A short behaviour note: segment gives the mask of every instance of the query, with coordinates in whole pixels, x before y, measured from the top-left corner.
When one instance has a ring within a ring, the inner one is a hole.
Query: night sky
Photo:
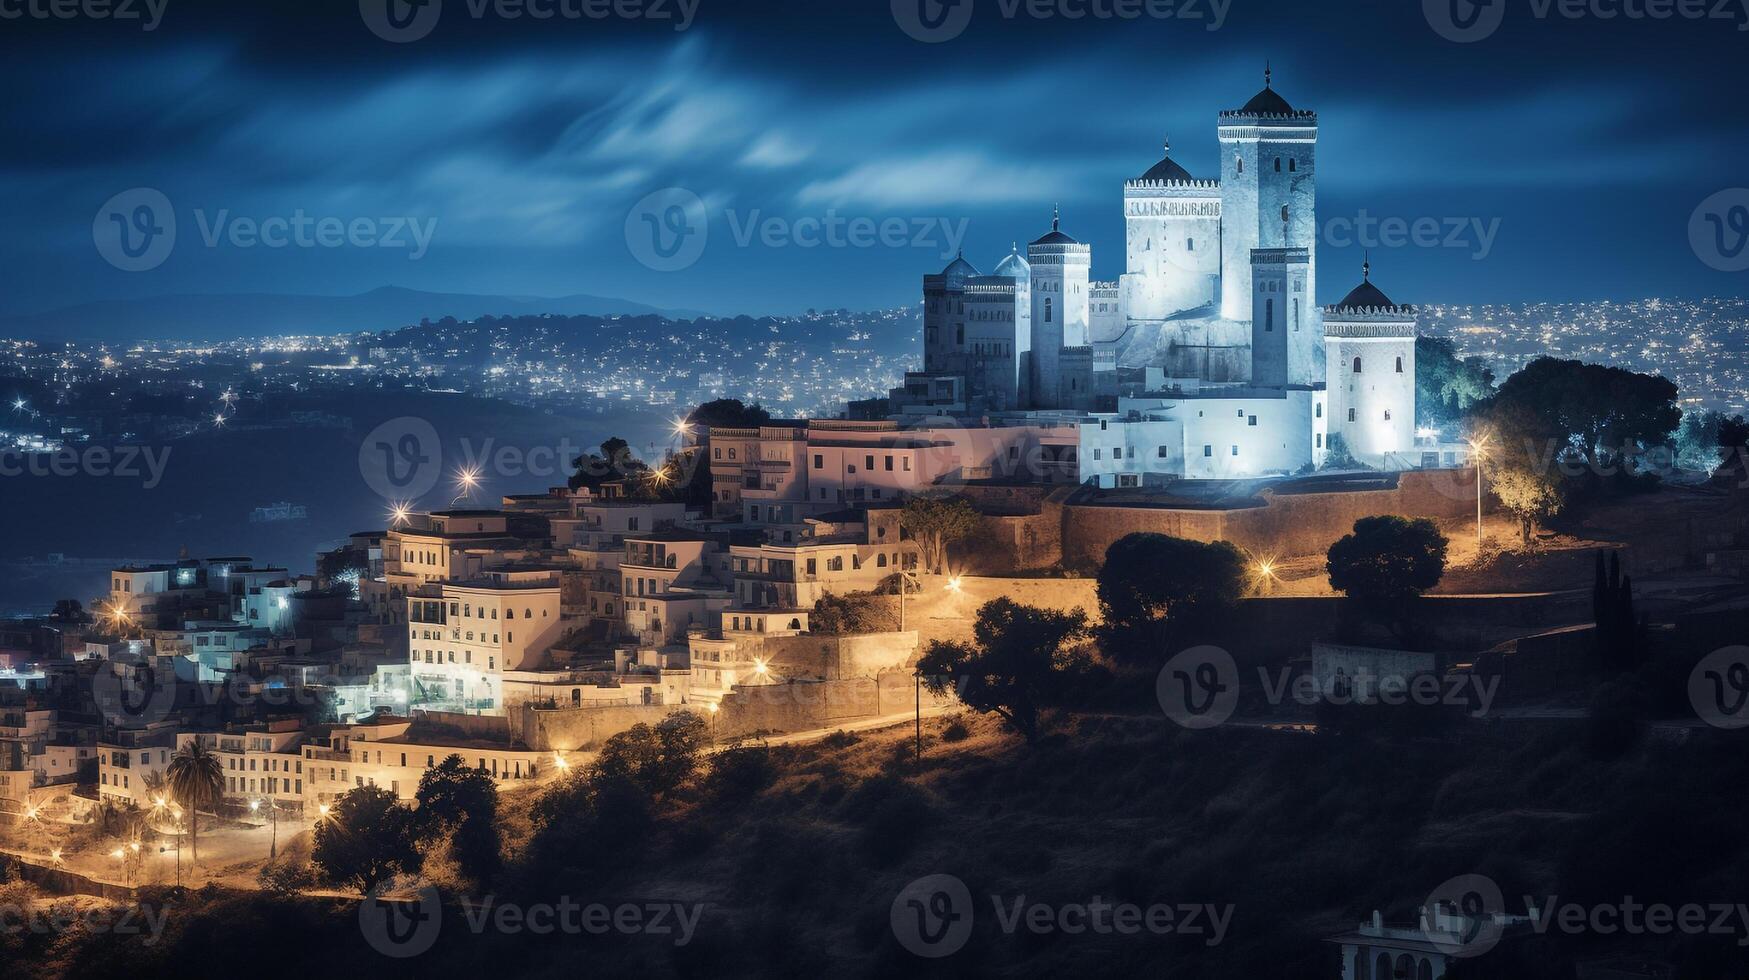
[[[1175,159],[1200,177],[1215,171],[1217,111],[1239,107],[1261,88],[1266,61],[1284,98],[1320,113],[1320,223],[1369,216],[1440,224],[1437,245],[1378,243],[1373,276],[1397,301],[1472,303],[1739,294],[1746,275],[1709,269],[1689,245],[1690,216],[1705,197],[1749,183],[1749,101],[1743,97],[1749,15],[1733,0],[1725,20],[1538,17],[1543,0],[1494,0],[1505,22],[1478,43],[1453,43],[1429,25],[1446,0],[1319,3],[1197,0],[1176,17],[1142,19],[1033,17],[1011,0],[976,0],[962,34],[932,45],[908,37],[893,12],[919,0],[699,0],[687,30],[679,0],[643,0],[656,16],[626,20],[472,14],[484,0],[447,0],[427,37],[396,45],[371,33],[357,0],[221,3],[168,0],[160,22],[30,17],[52,0],[0,0],[4,140],[0,140],[0,312],[29,312],[98,299],[187,292],[355,293],[388,284],[440,291],[550,295],[590,293],[718,313],[885,307],[918,302],[920,275],[943,267],[951,229],[966,221],[965,254],[982,269],[1048,228],[1052,206],[1061,203],[1065,230],[1094,246],[1094,276],[1114,280],[1122,271],[1121,182],[1153,166],[1169,133]],[[413,260],[411,248],[207,246],[202,223],[293,216],[436,221],[428,252]],[[175,252],[149,272],[118,271],[93,246],[93,220],[111,196],[141,186],[164,192],[179,223]],[[674,273],[647,268],[627,245],[627,218],[648,194],[672,186],[696,193],[710,216],[709,242],[695,263]],[[836,248],[735,241],[748,221],[828,216],[928,225],[928,243]],[[1362,244],[1337,247],[1338,227],[1321,246],[1321,301],[1335,300],[1358,280]],[[1069,11],[1104,10],[1131,0],[1062,0]],[[1449,248],[1451,221],[1467,229]]]

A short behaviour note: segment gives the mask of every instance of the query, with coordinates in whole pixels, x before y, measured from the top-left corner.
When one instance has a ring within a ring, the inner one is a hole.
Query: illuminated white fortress
[[[1095,426],[1109,444],[1082,439],[1080,474],[1105,486],[1139,485],[1146,474],[1174,478],[1232,478],[1294,473],[1324,464],[1334,442],[1366,465],[1388,468],[1415,465],[1415,309],[1393,303],[1363,274],[1363,281],[1334,306],[1317,305],[1317,113],[1293,108],[1275,89],[1267,71],[1264,89],[1241,108],[1218,114],[1221,174],[1199,179],[1167,156],[1124,186],[1125,271],[1116,283],[1092,280],[1092,248],[1067,234],[1056,216],[1048,233],[1005,257],[985,276],[961,256],[940,273],[924,277],[924,367],[891,394],[897,416],[1065,417]]]

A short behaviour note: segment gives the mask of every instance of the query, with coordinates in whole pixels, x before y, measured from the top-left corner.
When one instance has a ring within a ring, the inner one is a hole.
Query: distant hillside
[[[644,314],[686,317],[698,314],[661,309],[627,300],[583,294],[550,298],[544,297],[434,293],[396,287],[383,287],[353,296],[267,294],[170,295],[130,300],[100,301],[41,313],[0,315],[0,336],[62,340],[224,340],[253,336],[295,334],[324,334],[387,329],[450,317],[465,320],[487,315],[589,315]]]

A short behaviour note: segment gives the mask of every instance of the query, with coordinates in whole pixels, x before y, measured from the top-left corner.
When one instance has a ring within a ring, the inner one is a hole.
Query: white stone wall
[[[1181,477],[1184,472],[1184,427],[1181,421],[1166,419],[1127,420],[1123,416],[1101,416],[1080,425],[1079,470],[1082,482],[1095,482],[1102,488],[1145,485],[1152,479]]]
[[[1180,399],[1126,398],[1119,400],[1119,415],[1135,410],[1179,421],[1183,424],[1183,475],[1190,479],[1232,479],[1295,473],[1312,462],[1318,434],[1315,415],[1324,393],[1309,389],[1293,389],[1275,393],[1251,392],[1235,397],[1201,397]]]
[[[1221,204],[1218,181],[1199,181],[1193,183],[1139,180],[1127,182],[1124,194],[1126,237],[1126,273],[1120,281],[1125,315],[1130,319],[1157,320],[1185,310],[1198,308],[1214,301],[1221,270]]]
[[[1329,433],[1341,435],[1350,453],[1359,461],[1374,467],[1387,467],[1390,454],[1413,452],[1415,443],[1415,324],[1413,318],[1359,319],[1339,323],[1331,312],[1326,340],[1328,385],[1330,405]],[[1362,370],[1353,370],[1358,358]]]

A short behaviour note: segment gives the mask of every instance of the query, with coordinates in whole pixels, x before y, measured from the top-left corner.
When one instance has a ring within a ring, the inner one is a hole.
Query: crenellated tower
[[[1027,260],[1030,267],[1031,297],[1030,389],[1034,408],[1060,407],[1061,352],[1064,347],[1088,347],[1089,285],[1091,262],[1091,249],[1060,230],[1060,211],[1053,216],[1052,231],[1029,244]]]
[[[1307,296],[1316,296],[1316,169],[1317,113],[1295,109],[1272,88],[1272,71],[1265,69],[1266,87],[1240,109],[1219,114],[1219,139],[1222,151],[1221,190],[1222,286],[1221,317],[1246,322],[1253,319],[1249,304],[1255,292],[1251,282],[1251,251],[1258,249],[1296,248],[1308,252]]]
[[[1120,297],[1125,317],[1130,320],[1155,321],[1218,301],[1217,290],[1221,268],[1221,197],[1219,181],[1197,179],[1170,157],[1170,140],[1165,143],[1166,156],[1140,177],[1125,183],[1126,273],[1120,278]]]

